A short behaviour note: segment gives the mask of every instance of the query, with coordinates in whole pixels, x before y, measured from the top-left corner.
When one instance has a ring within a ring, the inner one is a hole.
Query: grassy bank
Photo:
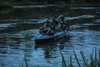
[[[56,4],[67,4],[64,2],[60,2],[54,3],[44,2],[46,1],[42,2],[32,2],[28,1],[18,2],[9,2],[11,1],[6,2],[0,1],[0,8],[12,8],[13,6],[20,5],[43,5]]]
[[[58,2],[54,3],[44,2],[46,1],[42,2],[32,2],[28,1],[25,1],[21,2],[0,2],[0,6],[3,7],[8,7],[6,6],[11,7],[14,5],[42,5],[55,4],[67,4],[64,2]]]
[[[28,1],[24,2],[26,1],[22,2],[9,2],[11,1],[6,2],[0,1],[0,8],[3,8],[1,9],[6,8],[11,8],[16,5],[46,5],[50,3],[44,2],[32,2]]]
[[[44,5],[42,4],[46,5],[44,4],[50,4],[46,2],[32,2],[26,1],[28,2],[13,2],[14,5]]]
[[[85,4],[89,3],[93,3],[91,2],[87,2],[83,0],[82,1],[78,0],[71,0],[66,2],[64,1],[56,1],[58,2],[52,1],[53,2],[42,1],[36,2],[38,1],[22,1],[18,2],[14,1],[0,1],[0,8],[10,8],[14,6],[12,5],[42,5],[55,4],[63,4],[61,5],[68,4],[83,4],[87,3]],[[98,3],[97,1],[96,3]]]
[[[12,2],[0,2],[0,8],[12,8],[13,4]]]

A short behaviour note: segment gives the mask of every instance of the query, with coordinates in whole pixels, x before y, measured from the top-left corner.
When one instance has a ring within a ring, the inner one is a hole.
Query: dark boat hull
[[[39,37],[35,38],[35,42],[36,44],[41,43],[43,43],[52,41],[56,41],[56,40],[65,36],[69,36],[68,33],[69,32],[63,31],[61,32],[59,32],[53,35],[40,35]]]

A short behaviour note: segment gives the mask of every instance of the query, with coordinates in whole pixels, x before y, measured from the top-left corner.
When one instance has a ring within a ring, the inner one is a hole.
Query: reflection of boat
[[[44,58],[47,58],[45,59],[50,58],[57,58],[54,56],[58,54],[56,54],[58,50],[56,49],[59,48],[65,49],[64,48],[64,47],[63,43],[64,45],[67,41],[68,43],[70,39],[70,35],[69,37],[68,32],[64,32],[61,34],[60,32],[60,35],[56,38],[57,37],[50,39],[50,42],[49,40],[44,42],[37,42],[34,48],[36,49],[34,50],[38,50],[38,48],[43,50],[44,52]],[[43,36],[45,35],[40,35]],[[40,37],[40,36],[39,35],[39,37]],[[35,41],[36,41],[36,40],[35,39]],[[59,45],[58,46],[58,44],[59,44]],[[62,47],[63,47],[63,48],[62,48]]]
[[[65,36],[69,37],[68,32],[64,31],[60,31],[62,32],[58,32],[53,35],[41,35],[35,39],[35,43],[38,44],[39,43],[43,43],[47,42],[56,41],[56,40],[61,38]]]

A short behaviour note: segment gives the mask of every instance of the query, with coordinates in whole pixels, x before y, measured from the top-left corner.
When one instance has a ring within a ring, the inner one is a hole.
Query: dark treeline
[[[6,1],[19,2],[46,2],[50,3],[63,2],[67,2],[65,3],[70,2],[91,2],[89,3],[94,2],[100,2],[100,0],[0,0],[1,1]]]

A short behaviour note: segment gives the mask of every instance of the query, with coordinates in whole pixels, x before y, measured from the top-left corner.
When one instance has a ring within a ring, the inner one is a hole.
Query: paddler
[[[64,30],[69,30],[70,28],[69,24],[65,21],[67,20],[63,20],[65,19],[63,15],[61,15],[60,17],[59,15],[59,20],[61,25],[61,29]]]

